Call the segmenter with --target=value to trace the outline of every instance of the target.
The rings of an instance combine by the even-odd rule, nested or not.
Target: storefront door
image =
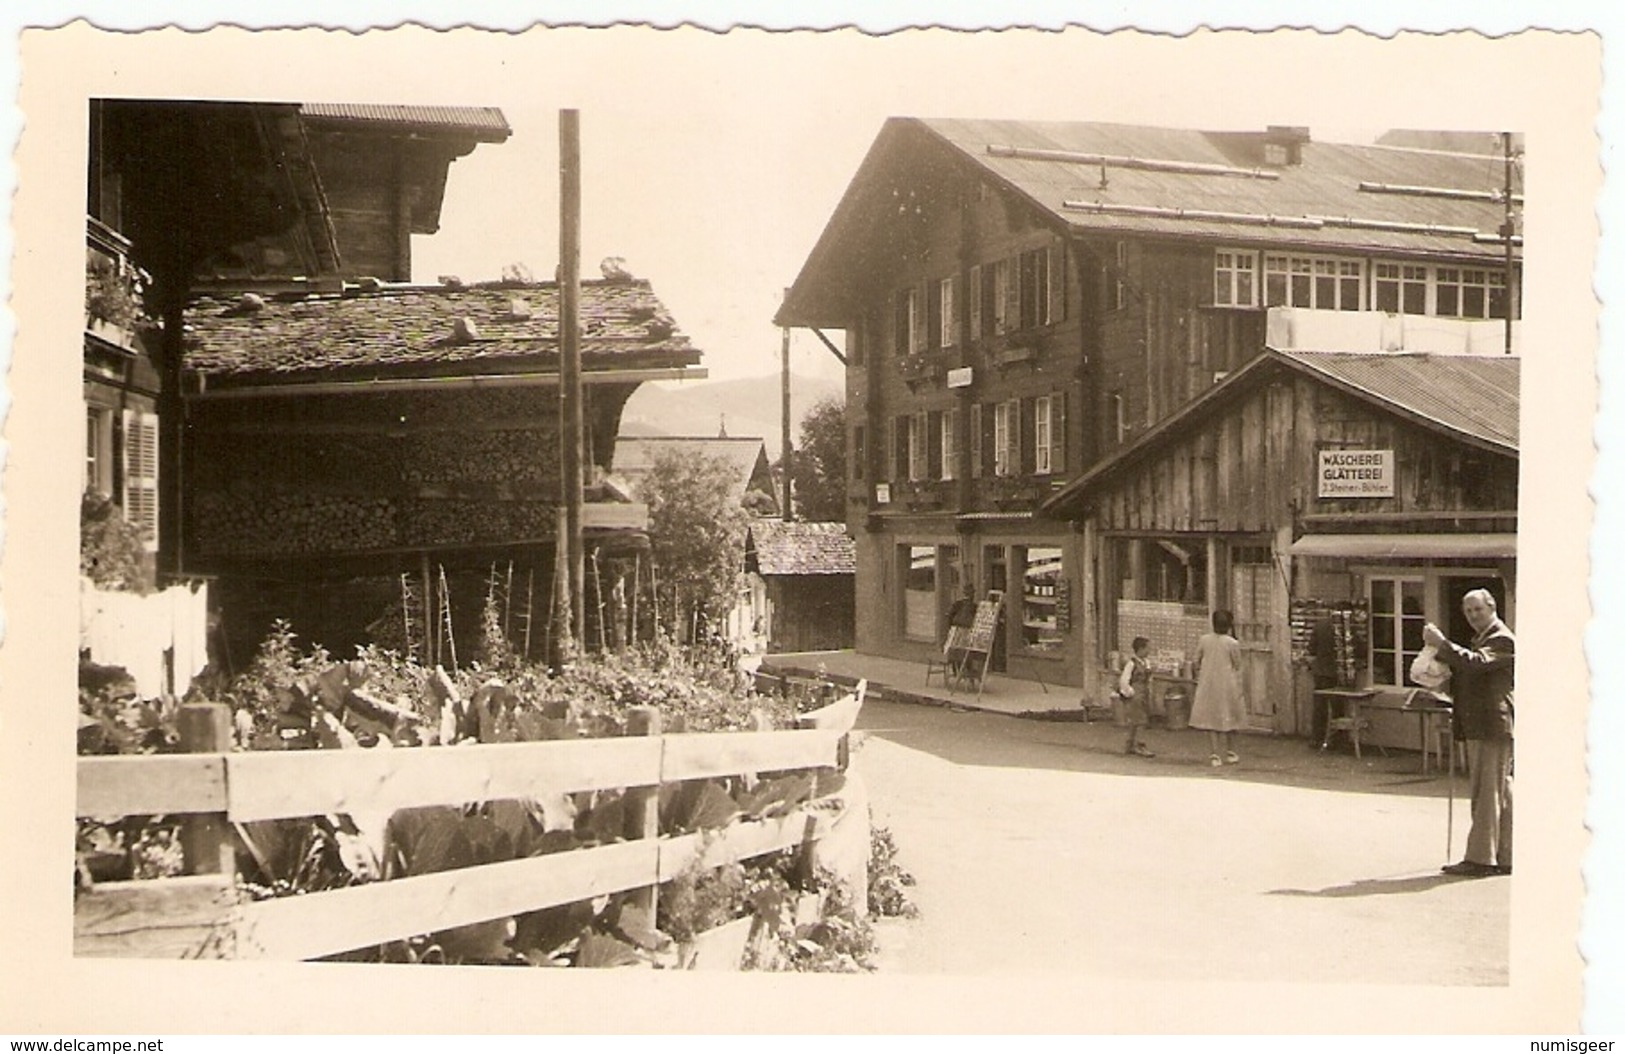
[[[1235,620],[1235,633],[1240,642],[1243,656],[1243,685],[1246,697],[1248,725],[1253,728],[1274,730],[1276,702],[1271,681],[1273,665],[1273,609],[1271,604],[1274,569],[1267,547],[1238,545],[1232,548],[1229,600]]]

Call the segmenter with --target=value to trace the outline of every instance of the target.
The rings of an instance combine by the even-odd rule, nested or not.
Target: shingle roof
[[[639,481],[653,468],[657,457],[663,452],[678,451],[690,456],[716,458],[727,461],[734,468],[734,501],[742,504],[759,464],[765,464],[765,444],[761,437],[653,437],[619,437],[616,442],[612,470],[615,476],[625,480],[635,497]]]
[[[556,372],[558,353],[558,291],[556,283],[499,283],[464,287],[389,286],[370,292],[347,288],[344,294],[267,296],[256,310],[245,310],[237,296],[204,296],[193,302],[187,314],[185,369],[214,385],[436,376],[481,372]],[[583,363],[598,358],[624,366],[676,366],[696,363],[699,355],[644,280],[583,281],[579,305]],[[473,322],[476,338],[461,343],[454,333],[459,317]]]
[[[1265,132],[1213,132],[1091,122],[893,118],[883,127],[800,272],[776,321],[793,325],[843,325],[860,288],[874,278],[878,247],[899,234],[900,194],[939,192],[945,174],[972,168],[1032,206],[1040,220],[1075,235],[1156,237],[1248,246],[1293,246],[1330,252],[1385,252],[1400,257],[1499,260],[1505,251],[1498,242],[1475,241],[1475,233],[1495,235],[1505,217],[1505,206],[1493,196],[1503,190],[1504,166],[1500,158],[1386,146],[1303,141],[1298,164],[1264,165]],[[1467,197],[1416,193],[1415,187],[1468,193]]]
[[[845,524],[829,522],[787,522],[772,520],[759,520],[750,525],[746,552],[754,551],[757,569],[764,576],[787,575],[838,575],[855,573],[855,551],[852,538],[847,534]]]
[[[318,121],[340,121],[415,130],[469,132],[484,142],[500,142],[510,137],[511,130],[501,110],[493,107],[336,103],[303,103],[299,109],[303,117]]]
[[[1145,432],[1140,438],[1077,477],[1040,506],[1040,515],[1065,516],[1095,487],[1129,467],[1154,457],[1160,448],[1270,376],[1284,370],[1306,374],[1366,402],[1456,440],[1514,458],[1518,456],[1520,358],[1513,356],[1478,356],[1399,353],[1280,351],[1269,349]]]

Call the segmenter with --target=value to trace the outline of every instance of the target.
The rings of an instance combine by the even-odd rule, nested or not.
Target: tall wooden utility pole
[[[579,111],[568,108],[560,111],[560,231],[559,300],[561,478],[561,502],[564,512],[565,574],[569,596],[568,625],[578,646],[585,642],[584,551],[582,520],[584,485],[583,454],[583,407],[579,326],[580,266],[580,166]]]
[[[1504,159],[1504,221],[1500,231],[1504,245],[1505,259],[1505,336],[1504,353],[1511,355],[1513,348],[1513,328],[1516,311],[1517,288],[1514,282],[1514,241],[1512,132],[1502,132],[1502,140]]]
[[[790,335],[790,328],[786,325],[782,330],[781,365],[781,467],[783,481],[782,521],[791,522],[793,518],[792,501],[792,466],[793,454],[791,442]],[[786,289],[785,296],[790,290]]]

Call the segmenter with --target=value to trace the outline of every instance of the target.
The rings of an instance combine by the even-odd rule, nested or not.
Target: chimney
[[[1273,125],[1266,128],[1263,141],[1263,163],[1273,167],[1298,166],[1302,161],[1302,146],[1311,140],[1310,129],[1306,126],[1279,126]]]

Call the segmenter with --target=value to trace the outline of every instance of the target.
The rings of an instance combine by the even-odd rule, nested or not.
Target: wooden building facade
[[[855,601],[853,543],[843,523],[815,522],[788,522],[763,518],[752,522],[746,540],[745,570],[754,597],[760,598],[761,631],[769,653],[837,650],[853,647]]]
[[[1086,549],[1086,627],[1100,655],[1126,651],[1133,636],[1149,636],[1157,659],[1176,666],[1189,659],[1213,609],[1232,610],[1244,652],[1250,724],[1262,730],[1293,734],[1307,729],[1309,695],[1303,627],[1294,625],[1295,613],[1311,607],[1354,612],[1347,657],[1349,685],[1403,688],[1429,619],[1462,635],[1460,597],[1468,588],[1490,588],[1509,624],[1515,619],[1519,362],[1518,358],[1268,351],[1127,448],[1075,480],[1042,510],[1081,525]]]
[[[145,535],[159,569],[168,579],[196,575],[181,547],[184,512],[182,334],[195,290],[341,291],[344,275],[409,279],[411,234],[436,230],[449,164],[481,143],[502,143],[510,133],[499,110],[473,107],[331,106],[251,102],[96,99],[90,101],[87,188],[87,319],[85,345],[86,488],[110,495]]]
[[[1138,441],[1271,348],[1499,354],[1516,334],[1516,296],[1509,297],[1504,201],[1490,157],[1313,142],[1304,128],[1215,133],[1104,124],[895,118],[885,124],[786,297],[778,323],[845,331],[849,456],[848,525],[855,538],[859,590],[876,601],[856,613],[857,650],[922,661],[940,648],[949,607],[965,592],[1003,591],[1008,605],[992,668],[1053,683],[1090,685],[1103,657],[1086,623],[1091,553],[1083,526],[1033,514],[1063,486]],[[1188,494],[1192,522],[1213,521],[1215,495]],[[1514,244],[1510,288],[1519,282]]]
[[[557,290],[555,283],[440,286],[345,286],[341,294],[205,297],[191,305],[186,367],[190,451],[183,543],[187,566],[219,578],[235,653],[254,644],[279,614],[335,652],[379,638],[409,646],[426,659],[467,661],[494,568],[505,608],[538,653],[551,601],[560,491]],[[582,282],[580,302],[588,491],[583,521],[590,547],[606,566],[587,585],[603,589],[606,606],[625,559],[645,546],[646,509],[606,489],[623,403],[643,380],[682,377],[700,358],[644,281],[628,278]]]

